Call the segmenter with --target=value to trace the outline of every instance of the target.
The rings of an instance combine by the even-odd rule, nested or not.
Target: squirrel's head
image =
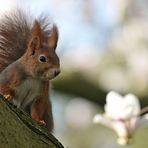
[[[58,40],[58,30],[55,24],[53,26],[49,35],[47,36],[45,36],[45,31],[44,33],[42,28],[41,30],[41,27],[38,21],[35,21],[35,22],[31,31],[31,35],[29,40],[28,43],[27,49],[26,51],[24,63],[27,70],[27,73],[34,77],[38,77],[47,80],[49,80],[53,78],[59,74],[60,72],[60,66],[59,59],[56,53],[56,48]]]

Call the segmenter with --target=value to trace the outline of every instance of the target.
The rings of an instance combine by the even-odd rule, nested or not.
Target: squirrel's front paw
[[[46,124],[44,120],[41,120],[38,122],[44,126],[46,126]]]
[[[13,96],[9,94],[4,94],[6,95],[3,95],[6,100],[11,101],[13,97]]]
[[[5,89],[1,90],[1,93],[0,94],[3,95],[6,100],[11,101],[13,99],[14,95],[14,91],[11,89]]]

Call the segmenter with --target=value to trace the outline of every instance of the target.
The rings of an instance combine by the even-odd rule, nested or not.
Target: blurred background
[[[57,51],[61,61],[61,66],[62,72],[60,76],[53,81],[52,97],[55,126],[55,130],[54,135],[62,142],[65,147],[72,148],[121,148],[116,142],[117,135],[112,130],[100,125],[94,125],[92,122],[93,116],[97,113],[101,113],[105,104],[105,98],[108,91],[114,90],[122,94],[133,93],[139,97],[142,108],[143,107],[148,105],[148,0],[65,0],[4,0],[6,1],[0,0],[0,10],[8,9],[14,5],[20,5],[26,9],[26,10],[31,9],[35,15],[43,12],[51,17],[58,26],[59,28],[60,36]],[[126,148],[148,148],[148,143],[147,139],[148,133],[148,127],[139,130],[134,135],[132,144],[128,146],[123,146]]]

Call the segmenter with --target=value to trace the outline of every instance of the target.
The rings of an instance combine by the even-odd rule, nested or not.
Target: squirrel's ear
[[[53,26],[51,34],[49,38],[48,39],[48,46],[52,49],[56,49],[58,40],[58,30],[56,25],[54,23]]]
[[[30,40],[28,49],[32,56],[33,54],[34,56],[35,51],[39,49],[40,47],[40,39],[37,35],[36,37],[34,37]]]
[[[31,53],[31,55],[33,55],[37,49],[38,50],[40,48],[41,44],[42,35],[40,25],[38,22],[39,21],[35,21],[34,25],[31,31],[31,37],[29,41],[28,48],[28,49]]]

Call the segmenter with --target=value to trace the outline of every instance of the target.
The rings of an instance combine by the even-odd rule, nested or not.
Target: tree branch
[[[97,85],[97,84],[93,83],[84,77],[81,73],[77,72],[75,73],[67,73],[60,76],[54,80],[53,81],[53,88],[57,91],[64,94],[67,94],[75,96],[83,97],[90,101],[94,102],[102,106],[104,106],[106,98],[107,92]],[[148,102],[148,97],[146,96],[142,98],[140,98],[140,101],[142,107],[143,107],[147,106]]]
[[[34,120],[30,117],[31,116],[22,110],[15,107],[17,106],[15,106],[7,101],[1,96],[0,97],[0,142],[0,146],[3,147],[27,148],[25,147],[30,148],[34,147],[37,148],[64,148],[60,142],[52,135],[49,133],[48,132],[46,128],[40,125]]]

